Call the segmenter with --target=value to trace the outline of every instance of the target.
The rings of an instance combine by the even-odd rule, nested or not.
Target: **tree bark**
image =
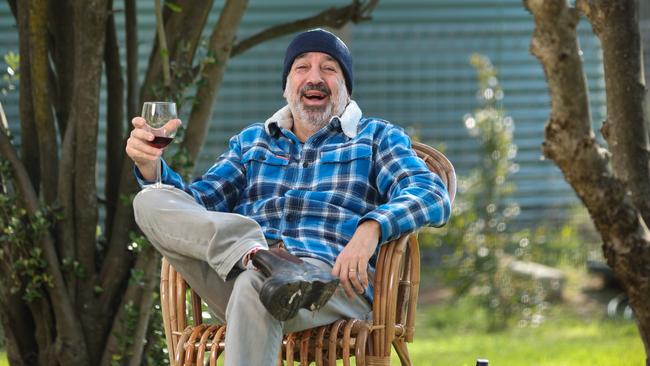
[[[170,65],[169,60],[169,52],[167,44],[167,40],[165,32],[160,0],[154,0],[155,5],[154,9],[156,20],[156,28],[157,40],[160,50],[158,57],[162,60],[163,84],[167,90],[171,85]]]
[[[614,174],[629,188],[631,199],[639,210],[645,222],[650,224],[650,146],[647,122],[643,107],[646,92],[643,68],[641,41],[639,26],[638,7],[635,0],[600,0],[591,2],[581,0],[576,3],[582,12],[586,14],[593,26],[594,31],[600,40],[603,53],[605,88],[607,99],[607,119],[601,129],[612,154],[611,161]]]
[[[120,182],[121,166],[124,156],[124,108],[124,82],[122,76],[122,70],[120,62],[119,47],[115,25],[114,13],[110,13],[106,24],[105,63],[107,90],[106,125],[106,166],[104,190],[105,194],[105,228],[111,228],[119,194],[119,187],[115,182]],[[106,240],[110,241],[111,230],[106,230]],[[108,1],[108,12],[112,9],[113,0]]]
[[[32,95],[32,79],[30,69],[29,15],[28,3],[20,1],[17,5],[17,21],[19,34],[20,66],[21,73],[20,78],[20,96],[19,100],[20,120],[20,125],[22,136],[37,136],[36,124],[34,118],[34,113]],[[21,155],[31,182],[38,192],[40,185],[40,162],[39,144],[29,143],[21,143]]]
[[[138,44],[137,21],[137,12],[135,0],[125,0],[125,25],[126,33],[127,87],[127,120],[129,121],[138,114],[138,107],[140,103],[138,99],[138,93],[139,85],[138,78],[139,74],[138,65]],[[126,128],[127,132],[131,128]],[[131,126],[130,123],[126,125]]]
[[[579,16],[576,8],[568,8],[565,0],[525,0],[524,4],[535,18],[535,29],[531,44],[531,52],[538,58],[544,69],[551,98],[551,116],[546,128],[546,134],[543,149],[545,155],[554,160],[587,208],[604,243],[603,250],[608,263],[624,286],[635,314],[639,331],[645,347],[646,355],[650,355],[650,310],[647,305],[650,301],[650,232],[635,201],[627,192],[631,191],[629,172],[615,175],[610,167],[610,153],[596,142],[591,126],[586,87],[577,45],[575,31]],[[635,127],[639,121],[624,120],[609,111],[609,119],[612,126],[617,123]],[[630,100],[638,100],[637,84],[629,86]],[[623,160],[616,169],[624,169],[634,166],[625,159],[633,159],[618,156]],[[619,39],[618,47],[635,43],[634,39]],[[599,1],[589,11],[603,12],[600,6],[606,2]],[[631,153],[619,147],[612,150],[612,155]],[[628,72],[638,76],[638,70],[626,70],[620,69],[616,72]],[[608,57],[621,57],[615,53],[603,52]],[[608,94],[606,98],[616,100],[621,96]],[[606,82],[616,82],[611,80],[615,75],[608,75]],[[587,4],[578,4],[583,10]],[[597,33],[607,31],[598,28]],[[605,89],[614,88],[616,94],[616,87],[609,86]],[[611,59],[605,63],[616,62]],[[627,177],[627,182],[620,177]],[[596,22],[595,28],[601,26]]]
[[[68,128],[74,125],[76,142],[73,174],[74,180],[75,243],[77,256],[88,277],[78,293],[77,310],[81,316],[81,321],[90,359],[96,360],[100,357],[106,335],[105,330],[98,327],[98,319],[106,314],[96,314],[94,285],[96,272],[95,266],[96,230],[98,222],[96,180],[96,147],[98,139],[99,95],[107,16],[107,5],[106,0],[74,2],[75,31],[74,69],[84,71],[75,73],[74,77],[72,97],[76,107],[71,110]]]
[[[57,97],[54,104],[59,129],[59,133],[62,140],[65,133],[66,127],[70,112],[74,72],[74,50],[73,27],[70,26],[74,21],[72,16],[73,12],[70,0],[57,0],[55,1],[50,1],[50,14],[53,15],[49,18],[51,33],[51,55],[54,67],[54,74],[56,81],[56,93]]]
[[[55,126],[51,108],[52,104],[48,85],[46,81],[49,80],[49,62],[47,24],[49,16],[47,1],[29,2],[29,39],[30,51],[29,55],[30,75],[34,80],[40,80],[41,82],[31,84],[33,109],[36,126],[36,135],[41,155],[40,162],[40,168],[41,186],[44,200],[46,204],[53,204],[56,198],[58,169],[58,152]]]
[[[75,241],[76,234],[75,225],[76,219],[74,199],[74,175],[73,175],[75,159],[76,141],[75,125],[69,123],[62,140],[60,167],[58,201],[62,211],[62,217],[56,226],[57,240],[57,251],[62,259],[71,260],[76,260],[76,248]],[[78,282],[77,277],[70,271],[64,274],[68,292],[72,303],[76,308],[76,298]]]

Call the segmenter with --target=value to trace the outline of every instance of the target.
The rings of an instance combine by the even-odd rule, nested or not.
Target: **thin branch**
[[[154,291],[159,282],[159,272],[161,257],[159,253],[152,249],[150,253],[146,253],[147,261],[142,272],[145,274],[144,283],[142,286],[138,312],[138,321],[133,335],[134,339],[134,343],[131,348],[131,358],[129,361],[129,366],[137,366],[141,365],[142,358],[145,345],[149,322],[153,305],[153,297]],[[144,252],[139,255],[145,255]]]
[[[139,85],[138,78],[138,44],[137,21],[137,12],[135,0],[125,0],[125,18],[126,42],[127,96],[127,120],[129,120],[137,115],[137,110],[139,105],[138,94]]]
[[[122,172],[120,176],[119,189],[120,195],[115,213],[115,220],[111,229],[111,237],[98,279],[103,291],[100,297],[100,303],[111,303],[121,292],[123,284],[128,276],[132,263],[126,244],[129,239],[129,234],[135,225],[132,206],[130,198],[135,195],[138,189],[138,185],[133,175],[133,162],[127,157],[125,157],[122,164]]]
[[[242,1],[228,0],[223,7],[219,18],[212,31],[209,43],[209,51],[213,54],[215,61],[205,66],[203,75],[205,82],[200,84],[196,93],[196,100],[199,102],[194,104],[187,125],[186,135],[182,145],[188,152],[192,161],[195,161],[202,146],[207,133],[208,125],[219,89],[231,52],[236,33],[249,1]]]
[[[163,19],[170,63],[176,65],[171,75],[172,81],[170,88],[164,91],[164,95],[154,95],[154,87],[158,86],[163,78],[162,69],[161,47],[158,41],[154,42],[150,56],[146,74],[141,88],[140,100],[150,100],[154,97],[158,99],[163,98],[167,99],[171,98],[181,100],[183,91],[188,86],[186,73],[185,69],[189,69],[193,60],[214,0],[187,0],[182,3],[182,11],[176,12],[165,8],[163,12]],[[183,107],[179,105],[179,110]]]
[[[377,1],[371,1],[363,7],[359,5],[356,0],[352,4],[342,7],[328,9],[310,17],[273,26],[257,33],[237,43],[233,48],[231,54],[231,58],[245,52],[256,45],[303,30],[318,27],[329,27],[338,29],[343,27],[349,22],[358,23],[370,19],[370,14],[376,5]]]
[[[62,140],[65,133],[72,105],[71,98],[75,71],[74,66],[74,27],[69,27],[73,20],[73,11],[69,0],[59,0],[57,1],[49,1],[50,11],[51,16],[49,20],[49,25],[51,37],[50,48],[50,53],[54,66],[53,72],[57,88],[57,98],[55,98],[55,111],[59,128],[59,132]]]
[[[57,249],[61,258],[65,258],[72,259],[76,258],[76,246],[74,241],[76,234],[75,224],[74,183],[74,174],[76,142],[76,123],[68,123],[68,127],[66,128],[61,146],[61,153],[59,183],[59,188],[57,200],[62,210],[62,218],[56,226],[57,234]],[[78,280],[74,273],[70,271],[66,275],[65,279],[68,286],[68,292],[74,304],[76,299]]]
[[[15,20],[16,19],[17,20],[18,18],[17,1],[15,0],[7,0],[8,3],[10,7],[10,8]]]
[[[139,342],[138,338],[144,338],[151,308],[151,298],[153,295],[153,289],[156,285],[157,271],[160,261],[160,255],[151,247],[149,247],[139,254],[136,262],[133,268],[134,272],[144,273],[144,283],[131,282],[124,293],[113,321],[101,360],[100,366],[107,366],[111,365],[112,356],[128,350],[121,350],[119,337],[128,335],[136,337],[136,342]],[[128,305],[137,305],[139,310],[138,323],[135,329],[129,329],[125,328],[125,311]],[[137,347],[133,346],[131,350],[137,350]]]
[[[168,89],[171,85],[170,67],[169,60],[169,54],[163,21],[161,5],[159,0],[154,0],[155,7],[157,38],[160,46],[159,51],[162,60],[163,76],[164,84]]]

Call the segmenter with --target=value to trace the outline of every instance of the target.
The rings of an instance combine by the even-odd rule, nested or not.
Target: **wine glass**
[[[177,119],[176,104],[173,102],[144,102],[141,116],[145,119],[147,126],[147,130],[154,135],[154,139],[148,142],[149,145],[160,149],[164,148],[172,142],[176,133],[176,129],[170,129],[165,126],[170,120]],[[165,186],[161,183],[161,160],[159,159],[156,166],[156,182],[148,187],[161,188]]]

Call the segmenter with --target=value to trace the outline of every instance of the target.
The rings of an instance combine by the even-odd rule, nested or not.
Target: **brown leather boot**
[[[339,280],[330,273],[308,263],[280,248],[275,248],[268,250],[259,250],[252,257],[253,264],[267,277],[260,291],[260,299],[268,311],[277,319],[283,321],[293,318],[301,308],[313,311],[322,307],[330,298],[338,286]]]

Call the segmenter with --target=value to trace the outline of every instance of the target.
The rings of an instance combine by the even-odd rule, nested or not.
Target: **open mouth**
[[[310,91],[303,92],[302,95],[305,98],[312,101],[319,101],[323,100],[328,97],[328,94],[317,90],[308,90]]]

